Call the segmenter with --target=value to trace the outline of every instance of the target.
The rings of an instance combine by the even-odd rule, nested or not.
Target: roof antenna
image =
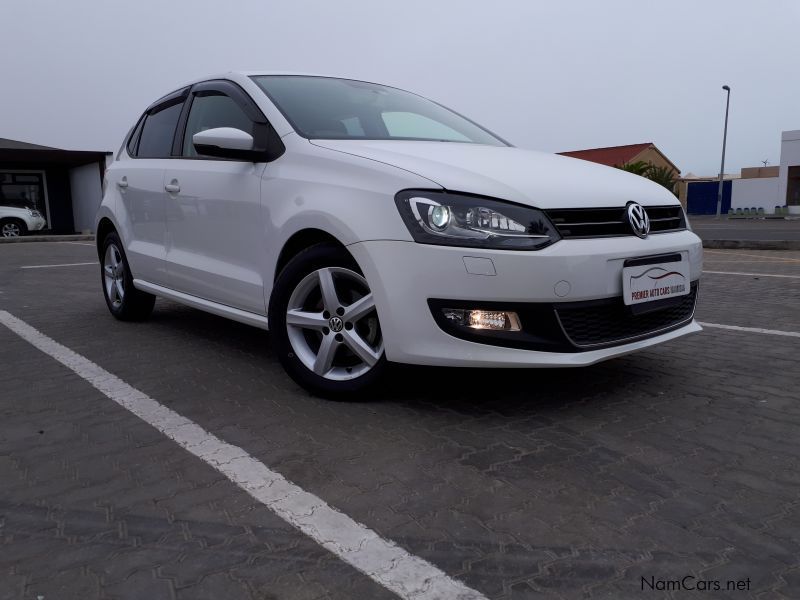
[[[764,165],[765,168],[768,165],[769,161],[770,160],[766,159],[761,161]]]

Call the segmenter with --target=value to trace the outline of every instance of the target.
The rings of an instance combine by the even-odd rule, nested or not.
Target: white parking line
[[[79,245],[94,247],[95,247],[95,244],[87,242],[67,241],[61,241],[56,243]]]
[[[758,328],[747,327],[731,325],[720,324],[701,322],[697,323],[703,327],[715,328],[752,333],[757,333],[800,338],[800,332],[796,332]]]
[[[35,269],[46,268],[69,267],[79,266],[94,265],[98,264],[97,260],[92,262],[71,263],[61,264],[35,265],[21,266],[20,269]]]
[[[55,341],[6,311],[0,311],[0,322],[13,332],[81,377],[110,399],[134,414],[224,475],[287,522],[347,563],[405,600],[486,600],[484,596],[447,575],[432,564],[408,552],[332,507],[316,496],[305,491],[251,456],[241,448],[226,443],[190,420],[172,411],[89,360]]]
[[[800,262],[800,258],[796,258],[763,254],[755,254],[726,250],[714,250],[706,249],[703,254],[714,254],[726,256],[736,255],[737,256],[743,256],[764,259],[782,262]]]
[[[711,274],[732,275],[745,276],[766,277],[785,278],[796,279],[800,279],[800,275],[774,274],[763,273],[743,272],[737,272],[715,271],[703,270],[703,274]]]

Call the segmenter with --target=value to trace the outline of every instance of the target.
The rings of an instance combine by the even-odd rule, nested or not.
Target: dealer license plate
[[[623,267],[623,296],[625,305],[631,305],[670,298],[687,294],[690,290],[690,277],[688,261],[683,259],[682,255],[675,255],[675,259],[662,262],[653,262],[645,260],[633,259],[625,262],[634,264]]]

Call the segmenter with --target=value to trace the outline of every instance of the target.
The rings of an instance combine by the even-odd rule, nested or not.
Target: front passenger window
[[[253,123],[236,102],[228,96],[220,94],[195,96],[191,106],[187,121],[183,144],[182,156],[187,157],[194,157],[198,156],[192,142],[192,137],[197,133],[209,129],[224,127],[236,128],[253,135]]]

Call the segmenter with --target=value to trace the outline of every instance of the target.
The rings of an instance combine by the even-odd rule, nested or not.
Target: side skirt
[[[137,289],[213,314],[262,329],[268,330],[268,321],[266,316],[238,309],[177,291],[139,279],[134,279],[133,283]]]

